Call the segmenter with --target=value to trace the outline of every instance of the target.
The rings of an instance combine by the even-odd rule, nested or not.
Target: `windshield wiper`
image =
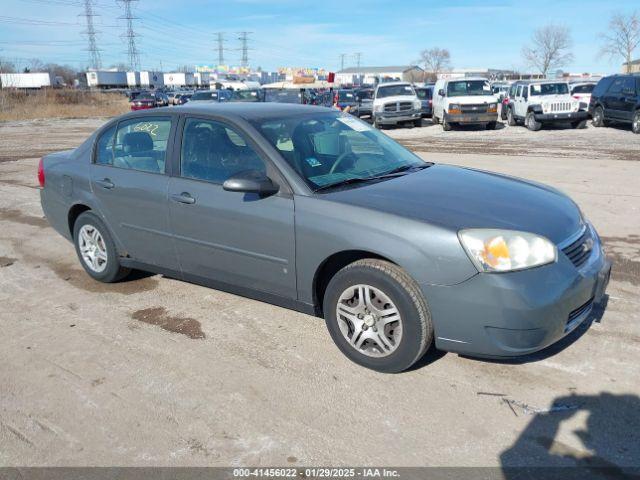
[[[390,178],[403,175],[410,170],[418,169],[419,170],[427,168],[433,165],[432,163],[426,163],[423,165],[404,165],[383,174],[369,177],[354,177],[319,187],[314,190],[314,193],[317,192],[333,188],[351,184],[363,183]]]

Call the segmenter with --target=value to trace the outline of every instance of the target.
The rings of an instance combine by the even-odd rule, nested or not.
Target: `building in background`
[[[631,61],[628,65],[625,61],[622,66],[622,73],[640,73],[640,59],[639,59]]]
[[[405,66],[355,67],[350,67],[336,72],[335,83],[346,85],[358,85],[367,84],[372,85],[378,83],[389,81],[404,81],[417,82],[422,81],[424,74],[424,70],[416,65],[403,65]]]

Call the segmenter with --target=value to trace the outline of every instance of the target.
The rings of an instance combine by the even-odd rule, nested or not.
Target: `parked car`
[[[584,128],[588,119],[587,104],[580,102],[572,97],[569,92],[569,86],[567,82],[548,80],[526,81],[517,82],[515,98],[511,98],[507,115],[509,126],[524,124],[529,130],[538,131],[546,124],[569,122],[573,128]]]
[[[267,103],[213,103],[129,114],[110,120],[76,149],[44,156],[38,168],[42,209],[51,225],[74,244],[80,263],[90,277],[103,283],[123,280],[132,268],[164,274],[324,317],[333,340],[346,356],[363,366],[383,372],[397,372],[412,366],[430,347],[477,356],[510,357],[535,352],[563,338],[581,324],[604,295],[610,271],[598,234],[571,199],[551,187],[494,173],[426,162],[361,120],[329,108]]]
[[[388,125],[394,125],[406,123],[411,123],[416,126],[420,126],[422,121],[421,111],[422,103],[418,98],[412,84],[405,82],[385,82],[377,85],[374,92],[373,105],[373,123],[376,128]]]
[[[193,95],[193,93],[181,93],[174,98],[176,98],[175,103],[176,101],[176,105],[183,105],[190,101]]]
[[[134,111],[155,108],[157,105],[157,101],[155,96],[147,92],[143,92],[136,95],[132,101],[130,101],[130,110]]]
[[[341,110],[349,109],[349,110],[358,108],[358,104],[355,91],[351,89],[338,89],[334,94],[334,104]]]
[[[415,87],[416,95],[420,99],[421,103],[421,113],[423,118],[427,118],[432,116],[433,110],[433,98],[434,84],[429,86],[421,87]]]
[[[244,89],[242,90],[236,90],[232,91],[230,96],[229,101],[236,102],[263,102],[263,91],[260,89]]]
[[[302,104],[302,93],[300,89],[281,89],[269,88],[264,90],[265,102],[287,103],[294,104]]]
[[[166,93],[168,100],[169,104],[171,105],[175,105],[175,97],[180,93],[176,91],[170,91]]]
[[[224,89],[220,90],[203,90],[195,92],[189,99],[190,102],[221,102],[228,101],[232,96],[232,91]]]
[[[515,98],[516,93],[518,85],[522,82],[514,82],[510,84],[509,89],[506,94],[503,98],[500,105],[500,116],[503,121],[508,120],[508,112],[510,103],[512,98]]]
[[[169,104],[169,99],[167,95],[164,92],[160,91],[156,91],[151,94],[155,97],[156,101],[156,106],[159,107],[168,106]]]
[[[633,75],[615,75],[609,77],[605,77],[598,82],[592,93],[589,105],[589,112],[593,119],[593,125],[597,127],[607,126],[611,122],[631,124],[633,133],[640,134],[640,77]]]
[[[367,116],[371,117],[373,112],[373,98],[375,93],[373,88],[363,88],[356,90],[356,100],[358,104],[358,116],[360,117]]]
[[[578,83],[570,83],[570,92],[573,98],[581,102],[588,104],[590,103],[591,96],[592,92],[596,85],[596,82],[582,82]]]
[[[483,78],[468,78],[464,79],[441,79],[436,82],[433,103],[433,120],[435,124],[442,123],[443,131],[449,131],[454,126],[460,124],[485,124],[487,129],[492,130],[496,128],[498,116],[498,101],[491,89],[489,82]]]

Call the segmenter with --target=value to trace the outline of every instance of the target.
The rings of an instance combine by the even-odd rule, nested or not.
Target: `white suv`
[[[541,129],[544,124],[564,122],[570,122],[573,128],[584,128],[588,119],[587,104],[576,99],[571,96],[568,83],[560,81],[520,81],[512,85],[512,91],[516,94],[510,98],[507,114],[508,125],[513,126],[523,123],[529,130],[536,131]]]
[[[372,113],[374,126],[378,128],[384,125],[396,124],[410,122],[417,126],[421,126],[421,113],[422,103],[418,98],[414,89],[410,83],[402,82],[389,82],[380,84],[376,87],[373,100]]]
[[[490,84],[486,78],[465,78],[463,79],[441,79],[437,81],[434,88],[433,105],[433,121],[436,125],[441,122],[444,130],[449,131],[455,124],[467,124],[482,123],[486,124],[486,128],[492,130],[496,128],[498,117],[498,98],[493,92]]]

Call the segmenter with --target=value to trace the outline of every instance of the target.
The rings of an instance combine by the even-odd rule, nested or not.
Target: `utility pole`
[[[129,67],[132,71],[136,71],[140,69],[140,65],[139,52],[136,46],[135,38],[137,36],[134,31],[133,26],[133,20],[138,19],[132,15],[131,3],[138,0],[116,0],[123,4],[124,8],[124,15],[118,18],[125,20],[127,28],[125,33],[120,38],[127,38],[127,50]]]
[[[239,33],[239,37],[238,38],[241,42],[241,52],[242,50],[241,65],[243,67],[247,67],[249,63],[248,56],[248,35],[254,32],[243,31]]]
[[[97,32],[94,27],[93,17],[96,16],[93,12],[93,0],[84,0],[84,14],[80,16],[84,16],[86,21],[86,29],[80,33],[87,35],[88,45],[87,50],[89,54],[89,63],[90,67],[97,70],[97,69],[101,68],[100,50],[97,48],[96,37]]]
[[[340,70],[344,70],[344,64],[345,58],[347,54],[346,53],[342,53],[338,56],[340,56]]]
[[[217,39],[216,39],[218,55],[218,65],[224,65],[224,43],[225,41],[224,36],[224,32],[216,32]]]

